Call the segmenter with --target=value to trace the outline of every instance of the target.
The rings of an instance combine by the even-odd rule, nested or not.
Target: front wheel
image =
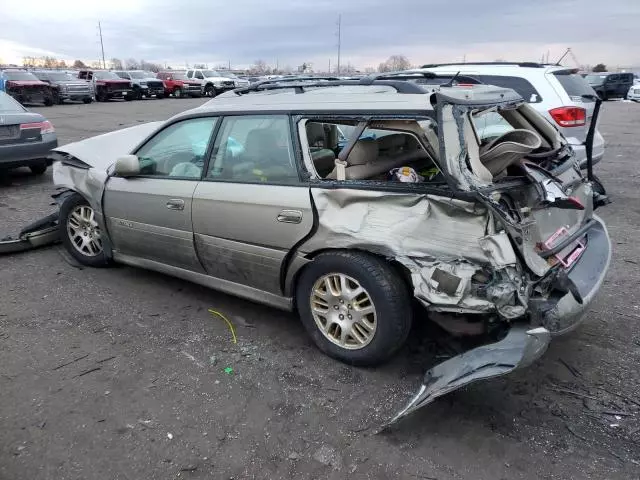
[[[74,194],[64,201],[60,209],[59,220],[60,237],[65,248],[76,260],[84,265],[95,267],[102,267],[108,264],[106,256],[103,249],[102,232],[96,220],[94,210],[80,194]]]
[[[214,97],[216,96],[216,92],[214,86],[210,84],[208,85],[206,85],[204,91],[204,95],[210,97]]]
[[[297,308],[303,324],[318,348],[328,355],[349,364],[367,366],[379,364],[389,359],[404,345],[411,329],[412,319],[412,298],[404,280],[386,261],[370,254],[359,252],[338,251],[319,255],[302,271],[296,290]]]
[[[44,174],[47,169],[47,165],[46,162],[41,162],[43,163],[34,164],[30,166],[29,167],[32,173],[36,175],[40,175]]]
[[[51,106],[54,104],[54,100],[53,97],[45,97],[44,100],[44,106]]]
[[[180,88],[176,88],[174,91],[174,97],[178,98],[182,98],[183,94],[182,93],[182,89]]]
[[[85,104],[89,104],[93,102],[92,98],[88,97],[85,97],[83,100],[84,105]]]

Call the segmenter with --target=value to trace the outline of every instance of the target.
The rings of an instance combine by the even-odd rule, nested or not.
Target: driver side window
[[[156,135],[138,150],[137,154],[140,167],[140,175],[145,175],[194,179],[200,179],[208,145],[217,119],[216,117],[207,117],[181,121],[166,128]]]

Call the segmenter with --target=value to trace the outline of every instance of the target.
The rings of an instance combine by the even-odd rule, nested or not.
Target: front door
[[[193,241],[192,214],[192,201],[194,192],[200,179],[205,157],[216,120],[211,117],[184,120],[170,125],[159,132],[149,140],[136,152],[140,165],[140,175],[127,178],[113,177],[107,182],[104,199],[104,210],[109,234],[115,253],[154,261],[194,271],[204,272],[196,254]]]
[[[201,261],[210,276],[276,294],[281,294],[281,273],[284,261],[289,251],[311,231],[313,224],[313,215],[308,185],[300,181],[294,152],[292,146],[289,118],[284,115],[228,116],[223,120],[204,179],[197,187],[194,196],[192,215],[196,248]]]

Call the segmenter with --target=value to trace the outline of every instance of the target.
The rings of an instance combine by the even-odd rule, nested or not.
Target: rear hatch
[[[592,218],[593,206],[592,186],[573,165],[573,157],[565,139],[537,112],[512,90],[491,91],[491,87],[479,86],[465,91],[448,89],[447,95],[437,94],[439,132],[441,165],[458,185],[459,189],[476,193],[501,221],[512,239],[524,262],[536,276],[542,277],[559,264],[569,268],[580,256],[581,252],[578,248],[582,237],[580,233]],[[485,111],[516,118],[542,138],[544,146],[530,153],[529,158],[538,155],[545,160],[526,160],[523,153],[522,159],[514,163],[509,177],[506,171],[492,174],[485,166],[481,151],[486,145],[477,133],[473,115]],[[511,129],[526,128],[511,125]]]
[[[567,137],[574,137],[583,142],[585,141],[588,129],[594,114],[596,93],[583,77],[579,75],[575,69],[564,69],[560,70],[553,70],[546,74],[552,77],[558,82],[550,82],[555,90],[562,89],[558,93],[562,99],[569,98],[569,103],[563,101],[563,106],[553,109],[549,112],[556,122],[557,125]],[[584,116],[578,111],[572,111],[572,107],[586,110]]]

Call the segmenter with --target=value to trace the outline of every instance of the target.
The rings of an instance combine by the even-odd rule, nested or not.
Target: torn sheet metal
[[[528,366],[544,354],[551,339],[550,332],[544,328],[540,327],[533,329],[525,325],[514,325],[504,339],[496,343],[481,346],[445,361],[426,372],[422,386],[418,392],[402,410],[383,427],[386,428],[394,424],[404,417],[429,404],[437,398],[476,381],[508,374],[517,369]]]
[[[394,259],[406,267],[411,275],[415,297],[431,310],[461,313],[484,313],[496,311],[505,318],[512,319],[524,314],[524,298],[517,294],[521,289],[522,279],[517,267],[516,255],[505,232],[491,233],[493,221],[487,209],[479,204],[433,195],[400,194],[367,190],[339,189],[326,190],[312,188],[312,194],[318,213],[318,227],[315,235],[299,248],[303,254],[330,248],[358,248]],[[472,282],[474,275],[486,267],[493,271],[490,284],[494,290],[483,293],[473,291]]]

